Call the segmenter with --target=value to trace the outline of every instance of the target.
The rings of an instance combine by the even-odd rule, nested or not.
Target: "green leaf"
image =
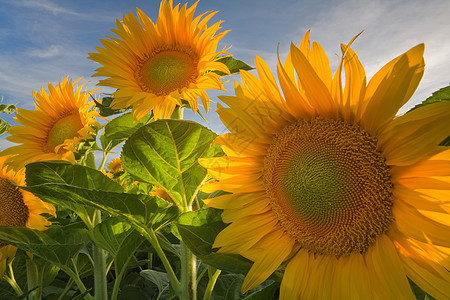
[[[113,257],[116,257],[123,243],[128,236],[135,230],[131,225],[116,218],[110,218],[103,220],[99,225],[95,226],[93,230],[89,231],[90,238],[94,241],[97,246],[108,251]]]
[[[79,165],[73,165],[67,162],[61,161],[46,161],[44,162],[34,162],[26,166],[26,181],[28,186],[36,186],[49,183],[56,184],[64,184],[69,186],[78,187],[95,190],[118,192],[122,192],[123,188],[119,183],[110,179],[101,172],[95,169]],[[50,202],[75,212],[85,223],[89,223],[93,213],[93,209],[83,204],[72,201],[62,201],[50,193],[48,196],[41,194],[42,200]]]
[[[106,250],[115,258],[114,267],[115,265],[116,274],[123,274],[128,264],[134,257],[135,252],[143,242],[141,234],[133,228],[130,224],[123,222],[116,218],[108,218],[96,226],[89,234],[91,238],[97,246]]]
[[[257,287],[249,291],[242,295],[240,291],[244,278],[244,276],[240,274],[221,274],[218,279],[214,288],[211,299],[216,300],[239,300],[237,299],[246,300],[270,300],[275,299],[274,295],[277,290],[280,284],[271,280],[267,280]]]
[[[115,114],[119,114],[124,112],[128,110],[130,108],[120,109],[113,109],[109,107],[114,99],[113,97],[103,97],[101,103],[96,100],[93,98],[92,98],[96,105],[96,106],[99,110],[99,114],[104,117],[110,116]]]
[[[208,255],[201,257],[201,261],[218,269],[224,270],[228,272],[239,274],[247,274],[253,264],[253,262],[237,254],[212,253]]]
[[[41,162],[36,162],[26,165],[26,181],[28,186],[50,183],[54,183],[66,184],[71,186],[84,188],[88,189],[115,192],[119,193],[123,191],[122,187],[117,181],[112,180],[96,169],[79,165],[72,165],[71,163],[63,161],[45,161]]]
[[[441,146],[450,146],[450,137],[449,135],[446,139],[439,144]]]
[[[2,134],[6,132],[10,126],[7,122],[2,119],[0,119],[0,134]]]
[[[222,155],[222,151],[218,145],[211,143],[217,135],[206,127],[192,121],[176,120],[159,120],[140,128],[127,140],[123,148],[121,158],[124,169],[138,180],[143,181],[164,189],[179,207],[183,208],[192,202],[200,186],[207,175],[207,171],[197,163],[198,157],[209,157]]]
[[[165,201],[155,196],[140,194],[131,194],[123,193],[122,187],[117,183],[112,184],[113,181],[108,178],[99,171],[83,166],[50,162],[37,162],[27,165],[26,174],[26,179],[29,185],[23,188],[41,197],[54,203],[58,203],[71,208],[87,207],[99,209],[109,214],[120,218],[129,223],[142,232],[146,232],[148,226],[157,227],[161,226],[173,218],[177,215],[177,208]],[[80,178],[84,176],[88,178]]]
[[[434,298],[429,295],[418,286],[411,280],[408,278],[411,288],[414,294],[418,300],[435,300],[435,298]]]
[[[176,224],[179,233],[185,243],[195,255],[200,257],[206,256],[212,253],[212,246],[218,233],[223,230],[226,226],[222,221],[220,216],[222,211],[214,208],[207,208],[181,214],[176,222]]]
[[[240,70],[244,70],[248,71],[254,69],[254,68],[246,64],[245,62],[241,61],[229,56],[225,57],[222,57],[217,61],[223,63],[227,66],[230,71],[230,74],[234,74],[239,73]],[[219,71],[214,72],[221,76],[228,75],[224,73]]]
[[[448,87],[441,88],[441,89],[437,91],[432,93],[432,96],[429,97],[421,103],[412,108],[412,110],[429,104],[444,101],[450,101],[450,86],[446,86]]]
[[[140,275],[147,280],[148,280],[156,285],[160,294],[169,287],[169,278],[167,273],[153,270],[144,270],[140,272]]]
[[[135,121],[133,116],[131,113],[127,113],[113,119],[105,125],[105,130],[103,134],[104,138],[104,142],[102,139],[102,147],[103,149],[107,148],[109,144],[113,145],[117,145],[123,142],[135,132],[139,128],[151,121],[153,119],[152,115],[147,115],[140,119]]]
[[[246,293],[242,299],[243,300],[269,300],[273,299],[275,293],[279,287],[279,283],[274,281],[268,280],[256,288],[251,290]]]
[[[7,104],[0,104],[0,113],[4,113],[11,114],[15,112],[16,111],[16,107],[14,105],[10,104],[6,105]]]
[[[0,240],[17,247],[23,250],[28,251],[60,267],[68,264],[71,258],[72,258],[87,244],[88,240],[87,232],[85,229],[73,228],[69,226],[61,227],[55,225],[44,231],[33,230],[26,227],[12,227],[0,226]]]

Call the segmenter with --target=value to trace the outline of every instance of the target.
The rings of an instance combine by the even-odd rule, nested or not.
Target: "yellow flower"
[[[157,196],[169,203],[174,204],[174,202],[168,193],[162,188],[156,187],[158,186],[153,186],[152,188],[152,192],[151,190],[150,195],[155,196]]]
[[[399,108],[405,104],[416,89],[424,71],[423,44],[417,46],[391,61],[372,77],[367,86],[365,72],[354,51],[347,45],[341,45],[343,57],[333,77],[329,61],[321,46],[315,42],[310,46],[308,31],[299,47],[292,45],[286,63],[277,62],[279,89],[274,77],[263,60],[256,56],[256,68],[260,79],[245,71],[241,71],[242,85],[235,85],[236,96],[220,97],[230,108],[219,106],[217,111],[230,132],[216,138],[228,156],[202,159],[201,163],[216,180],[202,187],[205,192],[223,190],[233,193],[204,201],[210,206],[223,209],[222,219],[229,225],[217,236],[214,245],[223,253],[238,253],[255,262],[243,282],[242,293],[261,283],[286,260],[287,264],[281,285],[280,299],[415,299],[407,277],[436,299],[450,299],[450,217],[450,148],[437,145],[449,135],[450,121],[450,101],[420,107],[407,114],[396,117]],[[341,81],[342,67],[345,71],[345,86]]]
[[[77,147],[81,140],[94,138],[90,135],[96,131],[92,126],[100,127],[95,118],[99,113],[90,110],[92,105],[87,102],[92,91],[81,91],[82,85],[75,89],[74,85],[79,79],[72,83],[66,78],[55,87],[48,83],[49,95],[42,89],[34,94],[36,111],[19,108],[14,119],[23,126],[11,126],[8,131],[12,135],[6,138],[12,142],[20,144],[9,148],[3,151],[1,155],[14,155],[6,161],[13,168],[18,169],[31,162],[49,160],[67,160],[75,164],[74,152],[77,152]]]
[[[51,223],[41,214],[44,213],[56,216],[54,205],[43,202],[32,194],[17,187],[25,185],[25,170],[24,168],[15,173],[13,170],[7,171],[7,166],[4,165],[7,155],[0,157],[0,226],[25,226],[32,229],[41,230],[45,230]],[[18,248],[0,241],[0,278],[3,278],[7,260],[14,257]]]
[[[115,174],[120,172],[124,169],[123,168],[121,164],[121,159],[119,158],[114,158],[116,159],[112,159],[112,160],[108,165],[107,167],[110,173]]]
[[[160,4],[159,16],[155,25],[144,12],[137,8],[138,20],[131,12],[123,17],[123,22],[117,21],[117,29],[112,31],[119,37],[101,40],[103,47],[96,47],[97,53],[90,53],[89,58],[104,65],[98,69],[94,76],[103,76],[109,78],[99,81],[100,85],[113,87],[117,89],[111,107],[115,109],[132,107],[135,118],[139,119],[153,110],[155,118],[169,118],[177,105],[182,105],[181,100],[187,100],[195,113],[197,110],[199,97],[208,111],[209,98],[204,89],[224,89],[219,77],[214,71],[229,73],[228,67],[217,61],[218,54],[227,53],[223,51],[216,52],[218,42],[228,31],[216,34],[220,27],[221,21],[208,27],[207,22],[216,14],[208,12],[194,18],[194,14],[197,3],[188,8],[186,4],[180,8],[178,4],[173,9],[172,0],[168,2],[164,0]]]

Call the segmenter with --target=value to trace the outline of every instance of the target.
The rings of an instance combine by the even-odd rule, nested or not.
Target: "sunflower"
[[[1,156],[0,161],[0,226],[25,226],[32,229],[41,230],[45,230],[51,223],[41,214],[44,213],[55,216],[55,209],[53,205],[42,201],[30,193],[16,186],[25,186],[25,168],[21,169],[17,172],[11,170],[7,171],[7,166],[4,165],[7,156]],[[17,248],[0,241],[0,279],[4,277],[7,259],[14,258]]]
[[[125,15],[122,22],[117,21],[117,29],[111,30],[119,37],[100,40],[104,48],[96,47],[97,53],[90,53],[89,58],[103,65],[97,69],[93,76],[103,76],[108,78],[99,81],[99,85],[112,87],[117,89],[111,107],[115,109],[132,107],[135,118],[140,119],[152,110],[155,118],[161,117],[166,118],[170,117],[176,106],[182,106],[182,100],[187,100],[195,113],[198,107],[198,97],[208,112],[209,98],[204,89],[224,89],[219,76],[213,71],[217,71],[229,74],[228,68],[222,63],[217,61],[219,54],[228,54],[224,51],[216,52],[218,42],[228,31],[216,34],[220,27],[221,22],[216,23],[208,28],[207,23],[217,12],[207,12],[193,19],[197,2],[187,9],[187,3],[179,9],[179,5],[173,8],[172,0],[168,2],[164,0],[160,4],[159,16],[155,24],[144,12],[136,8],[138,19],[131,13]]]
[[[108,173],[112,173],[112,175],[116,174],[122,171],[123,169],[120,158],[114,158],[116,159],[112,159],[112,160],[108,165],[107,167],[109,171]]]
[[[12,142],[20,144],[4,150],[1,155],[14,155],[6,161],[13,168],[18,169],[30,162],[48,160],[67,160],[73,163],[76,162],[74,154],[80,141],[94,138],[91,134],[95,132],[94,127],[100,127],[95,118],[99,114],[94,111],[90,111],[91,105],[88,101],[91,91],[81,91],[82,85],[75,89],[75,85],[80,79],[73,82],[66,77],[55,87],[48,83],[49,95],[41,88],[40,92],[34,92],[35,104],[36,111],[19,108],[14,119],[23,126],[11,126],[8,131],[11,135],[7,139]]]
[[[230,224],[216,237],[213,247],[220,247],[219,252],[240,254],[254,262],[242,285],[243,293],[261,283],[282,264],[287,265],[281,282],[280,299],[415,299],[408,278],[436,299],[450,299],[450,205],[450,148],[437,145],[449,135],[450,121],[450,102],[441,102],[421,107],[396,118],[399,108],[405,104],[416,89],[424,71],[423,44],[417,46],[391,61],[375,74],[366,86],[365,71],[350,45],[341,45],[343,56],[333,77],[328,58],[317,41],[310,45],[309,31],[298,47],[292,44],[286,62],[277,61],[279,88],[274,77],[263,60],[256,56],[256,68],[260,78],[241,70],[242,85],[235,84],[235,96],[220,97],[230,108],[218,107],[217,112],[230,131],[216,138],[228,156],[200,160],[216,181],[204,185],[203,192],[222,190],[232,193],[204,201],[210,206],[223,209],[222,220]],[[345,86],[341,78],[342,67],[345,72]]]

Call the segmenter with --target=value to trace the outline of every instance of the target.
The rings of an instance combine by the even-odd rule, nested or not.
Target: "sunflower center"
[[[169,49],[165,48],[157,49],[148,57],[141,61],[135,73],[135,77],[139,86],[145,91],[151,93],[161,96],[167,95],[174,91],[189,87],[189,83],[194,83],[196,78],[198,75],[197,69],[198,61],[198,57],[192,50],[179,47],[173,47]]]
[[[372,245],[378,236],[386,231],[392,219],[392,186],[389,167],[385,164],[385,160],[376,148],[376,140],[359,127],[350,125],[341,121],[316,118],[309,121],[302,120],[285,128],[275,138],[268,150],[265,160],[264,181],[272,209],[278,217],[280,226],[302,246],[316,253],[340,256],[355,253],[362,253]]]
[[[78,136],[78,131],[83,128],[83,125],[79,113],[73,113],[59,120],[55,123],[51,129],[48,134],[46,149],[43,151],[50,152],[55,152],[55,147],[59,146],[59,145],[63,144],[66,139],[72,139]],[[61,147],[58,151],[58,153],[64,151]]]
[[[23,196],[19,188],[14,185],[10,180],[6,178],[0,177],[0,226],[25,226],[28,219],[29,212],[27,207],[24,202]]]

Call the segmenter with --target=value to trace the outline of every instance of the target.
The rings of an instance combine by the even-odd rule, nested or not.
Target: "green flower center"
[[[174,47],[170,49],[163,48],[153,51],[150,56],[141,61],[135,73],[135,77],[139,86],[145,91],[160,96],[165,96],[173,92],[189,87],[190,83],[194,83],[198,75],[197,69],[198,61],[197,55],[191,50],[178,47]]]
[[[273,210],[278,217],[280,226],[303,247],[320,254],[347,255],[355,252],[362,253],[375,242],[376,238],[387,230],[392,219],[392,187],[389,168],[380,152],[376,148],[376,140],[359,127],[350,125],[341,121],[316,118],[309,121],[302,120],[285,128],[277,135],[269,148],[265,159],[264,178],[265,186]]]
[[[78,113],[74,113],[63,118],[57,121],[52,127],[48,134],[46,147],[45,151],[51,153],[56,153],[55,147],[63,144],[66,139],[73,139],[79,136],[78,131],[83,128],[82,122]],[[62,148],[59,148],[57,153],[65,152]]]

